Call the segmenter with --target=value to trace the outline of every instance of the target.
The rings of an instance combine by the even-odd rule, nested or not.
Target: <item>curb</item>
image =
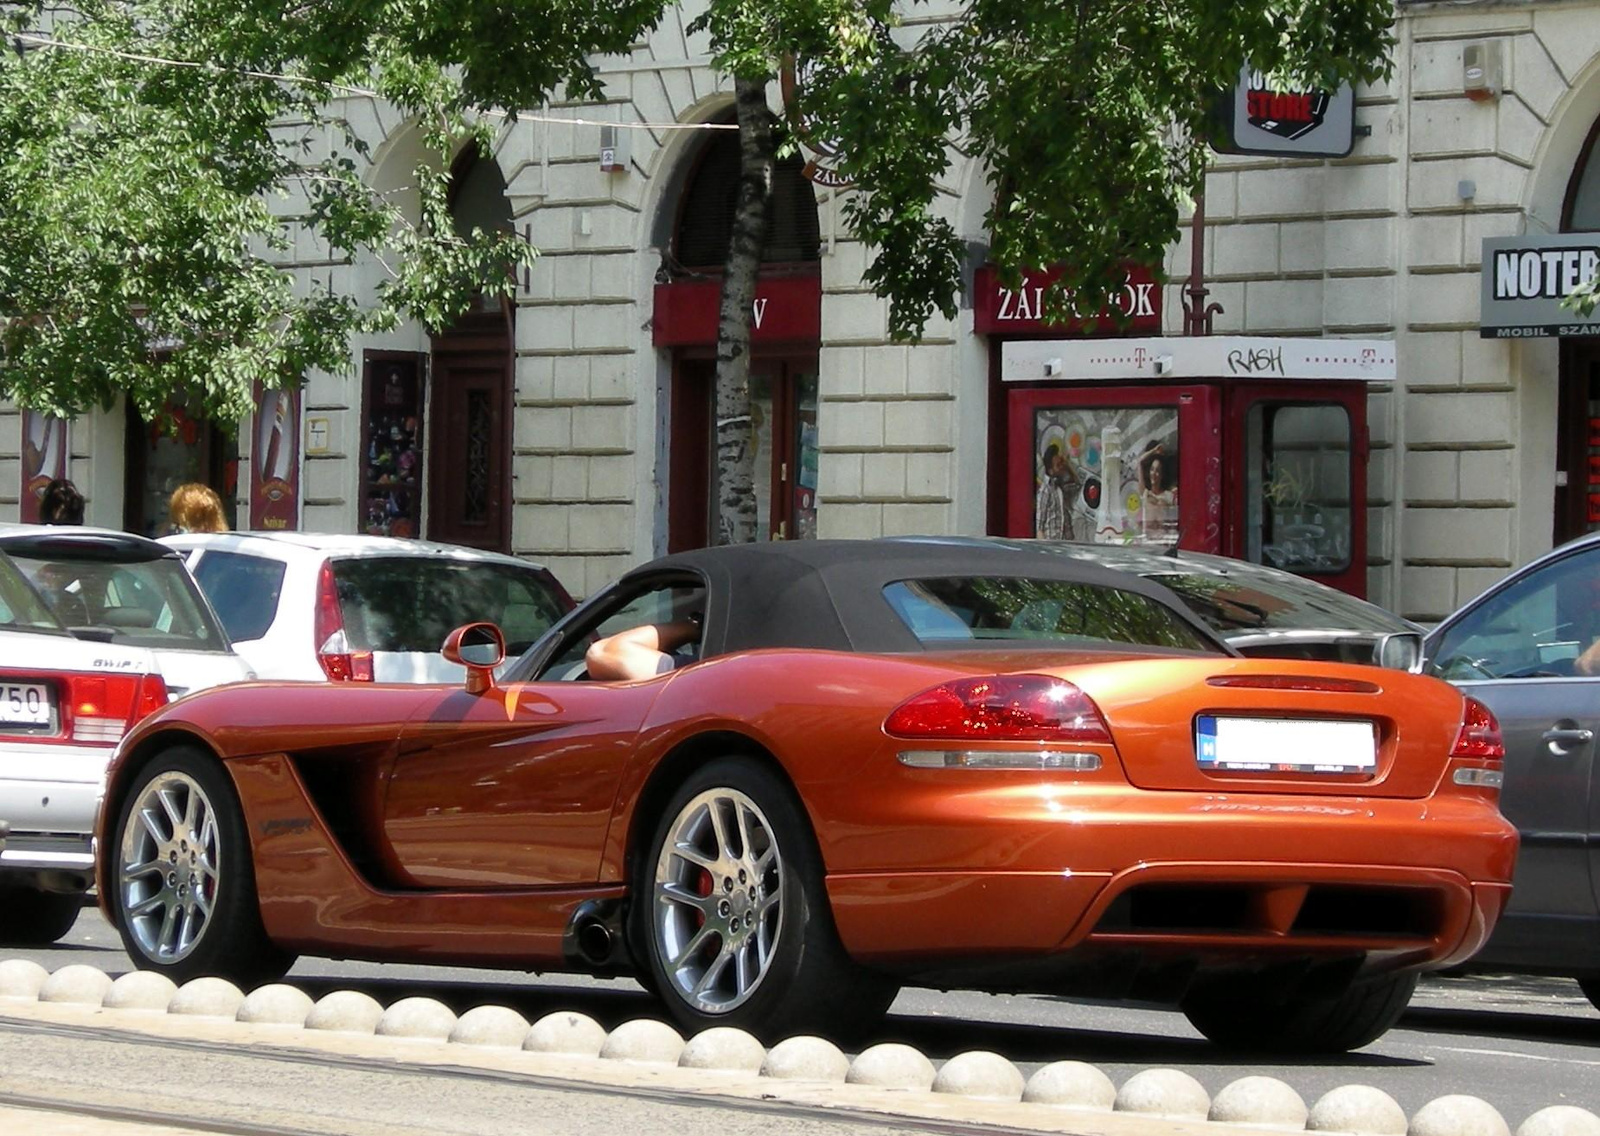
[[[1195,1079],[1175,1069],[1146,1068],[1117,1087],[1094,1065],[1066,1061],[1045,1065],[1027,1079],[1012,1062],[994,1053],[971,1050],[937,1065],[913,1046],[875,1045],[851,1060],[828,1040],[792,1037],[769,1048],[746,1032],[718,1026],[686,1039],[664,1022],[637,1018],[607,1032],[586,1014],[556,1011],[531,1024],[506,1007],[484,1005],[456,1017],[446,1006],[425,998],[404,998],[386,1008],[359,991],[337,990],[316,1001],[292,986],[274,983],[246,994],[218,978],[199,978],[177,987],[158,975],[131,972],[114,981],[96,968],[73,964],[51,973],[30,960],[0,961],[0,1018],[39,1020],[222,1043],[250,1042],[418,1064],[466,1066],[617,1087],[645,1085],[685,1093],[783,1101],[800,1105],[1058,1131],[1071,1115],[1106,1135],[1148,1131],[1152,1122],[1174,1132],[1216,1132],[1219,1126],[1371,1136],[1514,1136],[1495,1107],[1476,1097],[1452,1093],[1426,1103],[1410,1120],[1391,1096],[1375,1087],[1352,1084],[1333,1089],[1308,1107],[1292,1087],[1272,1077],[1237,1078],[1211,1098]],[[1600,1117],[1584,1109],[1556,1104],[1533,1113],[1515,1129],[1515,1136],[1600,1136]]]

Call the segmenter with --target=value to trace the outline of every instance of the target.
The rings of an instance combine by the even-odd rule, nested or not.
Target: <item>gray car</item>
[[[1471,963],[1475,968],[1575,976],[1590,1000],[1600,1008],[1600,770],[1596,770],[1596,732],[1600,730],[1600,649],[1595,649],[1600,632],[1600,533],[1568,543],[1512,574],[1441,623],[1425,639],[1425,667],[1489,706],[1499,720],[1506,748],[1502,810],[1520,831],[1522,842],[1510,902],[1487,946]]]

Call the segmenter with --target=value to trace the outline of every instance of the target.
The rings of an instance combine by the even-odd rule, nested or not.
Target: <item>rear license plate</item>
[[[42,684],[0,682],[0,724],[29,727],[48,727],[53,719],[49,687]]]
[[[1372,722],[1328,719],[1284,719],[1200,716],[1196,728],[1196,754],[1200,769],[1217,771],[1316,774],[1372,773],[1376,766],[1376,731]]]

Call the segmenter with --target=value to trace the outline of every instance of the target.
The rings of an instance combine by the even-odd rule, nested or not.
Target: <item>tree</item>
[[[48,11],[73,51],[19,39],[20,57],[0,64],[0,348],[4,355],[0,390],[26,405],[70,413],[125,389],[148,412],[173,389],[199,389],[213,414],[235,416],[248,408],[251,381],[289,386],[309,367],[342,367],[350,334],[411,315],[437,327],[463,308],[475,286],[500,287],[530,253],[508,237],[455,238],[445,218],[446,156],[467,133],[490,134],[495,111],[533,108],[554,92],[599,96],[592,56],[625,50],[659,20],[665,0],[420,3],[285,6],[280,0],[84,0],[72,11],[0,0],[6,31],[40,30]],[[955,316],[965,250],[938,197],[959,149],[981,162],[993,190],[989,257],[1013,280],[1030,266],[1065,265],[1051,304],[1095,310],[1121,282],[1125,261],[1157,264],[1176,235],[1183,201],[1203,183],[1209,104],[1245,64],[1326,84],[1388,73],[1390,0],[1172,0],[1159,4],[1056,0],[968,0],[959,7],[922,0],[707,0],[694,26],[710,34],[716,65],[734,78],[742,145],[740,204],[725,279],[718,340],[719,487],[733,540],[754,536],[753,457],[738,432],[747,418],[751,310],[776,144],[764,94],[781,58],[794,54],[808,64],[802,117],[841,148],[840,169],[857,187],[844,206],[847,224],[873,249],[866,280],[889,302],[891,334],[914,343],[935,313]],[[439,164],[418,169],[424,224],[409,228],[359,181],[334,96],[367,89],[422,118]],[[370,305],[345,295],[297,295],[254,254],[285,239],[267,199],[293,192],[305,200],[304,218],[342,258],[370,252],[391,266],[392,278]],[[281,124],[299,121],[339,142],[325,153],[306,147]],[[903,22],[949,12],[956,20]]]

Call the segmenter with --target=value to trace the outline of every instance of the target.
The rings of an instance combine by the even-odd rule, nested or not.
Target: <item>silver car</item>
[[[1501,808],[1521,833],[1522,842],[1509,905],[1485,949],[1472,961],[1475,968],[1575,976],[1591,1002],[1600,1008],[1600,770],[1596,766],[1596,736],[1600,721],[1600,533],[1568,543],[1515,572],[1445,620],[1427,636],[1424,648],[1426,670],[1449,680],[1490,707],[1500,722],[1506,750]]]

